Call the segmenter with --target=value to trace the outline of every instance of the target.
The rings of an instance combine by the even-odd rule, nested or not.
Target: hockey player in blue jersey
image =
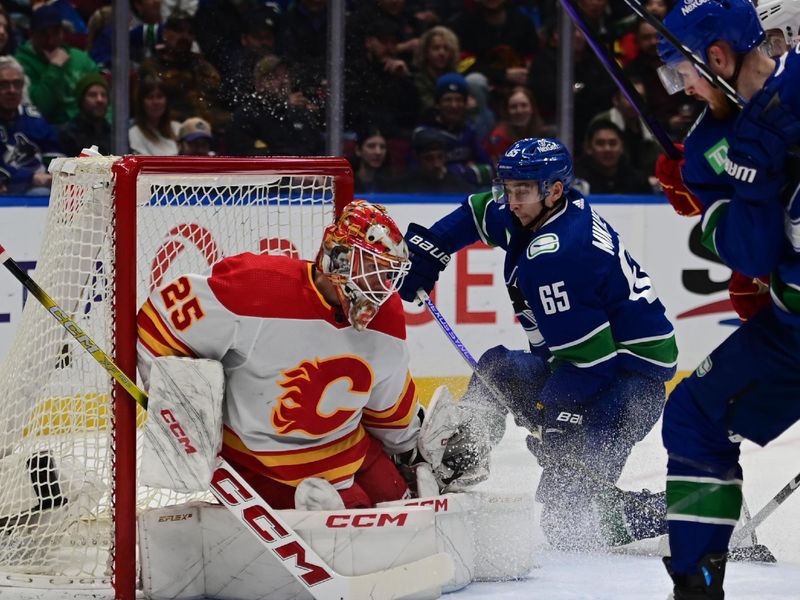
[[[722,599],[727,547],[742,506],[742,471],[738,462],[740,441],[745,438],[764,446],[800,419],[800,208],[796,159],[789,151],[800,139],[800,50],[795,48],[773,60],[759,48],[765,37],[754,7],[746,0],[682,0],[666,17],[664,25],[747,101],[740,115],[726,119],[701,121],[687,140],[686,162],[682,169],[684,181],[701,202],[703,242],[733,269],[749,277],[769,274],[771,305],[748,320],[702,362],[695,372],[675,388],[666,405],[662,436],[668,455],[667,498],[671,557],[664,561],[673,580],[675,600]],[[663,45],[662,53],[689,86],[694,75],[687,63]],[[712,162],[712,156],[722,143],[721,164]],[[716,138],[718,143],[702,150]]]
[[[647,435],[659,418],[665,398],[664,383],[675,374],[677,351],[673,330],[650,279],[625,248],[617,233],[573,187],[572,159],[562,142],[541,137],[516,141],[498,161],[498,179],[493,192],[471,194],[461,206],[428,229],[412,223],[406,235],[413,266],[399,294],[412,301],[420,288],[429,293],[451,254],[479,240],[506,250],[504,276],[516,313],[529,338],[530,351],[513,351],[500,346],[488,350],[479,360],[479,369],[503,396],[498,399],[473,377],[462,403],[477,414],[448,445],[444,462],[454,470],[453,478],[474,482],[484,466],[489,449],[503,433],[486,425],[503,421],[506,409],[533,434],[528,442],[543,470],[536,498],[543,503],[542,525],[550,543],[559,548],[587,549],[619,544],[663,532],[663,513],[644,515],[650,505],[663,506],[663,495],[612,491],[633,446]]]
[[[661,38],[658,47],[659,54],[664,64],[659,71],[665,88],[670,94],[682,91],[707,104],[684,143],[678,147],[682,154],[679,158],[672,158],[663,153],[656,162],[656,175],[667,197],[677,214],[685,216],[700,216],[705,208],[721,198],[730,198],[733,193],[732,185],[725,170],[725,162],[735,120],[739,112],[737,107],[722,90],[700,76],[693,64],[666,39]],[[762,0],[759,4],[758,15],[767,38],[761,47],[770,57],[777,58],[793,46],[800,23],[800,5],[792,0]],[[771,303],[768,272],[759,277],[749,277],[734,271],[729,282],[729,295],[733,306],[742,321],[746,321]]]

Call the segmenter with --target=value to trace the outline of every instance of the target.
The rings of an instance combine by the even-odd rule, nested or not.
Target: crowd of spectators
[[[347,3],[344,95],[346,152],[356,171],[356,192],[424,192],[463,193],[489,187],[498,156],[513,142],[527,136],[556,136],[558,31],[555,0],[351,0]],[[327,0],[130,0],[130,153],[148,155],[321,155],[325,137]],[[48,2],[4,0],[0,12],[0,191],[18,194],[45,194],[50,181],[45,167],[52,156],[76,154],[94,144],[103,155],[111,152],[110,106],[113,20],[111,0],[52,0]],[[653,170],[659,147],[627,99],[617,89],[580,32],[574,30],[574,143],[577,173],[589,193],[657,193]],[[657,34],[651,25],[634,18],[622,0],[577,0],[588,21],[616,58],[665,130],[680,141],[699,112],[698,104],[684,94],[667,95],[658,78]],[[660,17],[668,11],[667,0],[647,0],[644,7]]]

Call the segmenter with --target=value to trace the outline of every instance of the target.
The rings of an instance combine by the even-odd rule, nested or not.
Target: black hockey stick
[[[744,99],[725,81],[711,71],[704,61],[688,48],[673,34],[663,24],[657,17],[649,12],[636,0],[625,0],[626,4],[640,17],[651,25],[668,41],[695,66],[700,75],[718,88],[722,90],[729,99],[741,108],[745,103]]]
[[[210,484],[210,491],[220,503],[230,510],[242,526],[256,538],[311,596],[319,600],[340,600],[354,598],[371,598],[375,600],[389,600],[440,587],[453,577],[454,565],[449,555],[442,552],[402,565],[363,575],[346,576],[335,572],[299,534],[289,526],[279,512],[272,508],[228,462],[220,456]],[[111,359],[10,256],[0,243],[0,261],[123,388],[146,410],[148,394],[136,385]],[[53,485],[48,479],[39,483],[39,489]]]
[[[596,34],[586,21],[582,12],[573,0],[561,0],[562,5],[574,23],[583,34],[587,42],[594,51],[597,57],[615,83],[629,101],[640,117],[664,150],[668,157],[674,160],[679,160],[682,156],[669,136],[652,113],[645,106],[644,100],[633,86],[616,61],[609,53],[608,49],[599,41]]]

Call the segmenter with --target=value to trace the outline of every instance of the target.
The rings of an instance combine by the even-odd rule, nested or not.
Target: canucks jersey
[[[677,361],[677,349],[672,326],[649,278],[627,251],[617,233],[575,189],[567,191],[567,202],[536,231],[523,230],[506,206],[497,204],[490,193],[471,194],[458,209],[435,224],[432,231],[450,243],[453,252],[479,240],[506,250],[504,275],[521,322],[526,329],[533,351],[551,358],[554,370],[540,398],[545,403],[551,398],[561,402],[583,402],[610,383],[621,370],[636,371],[665,382],[674,375]]]
[[[401,300],[395,293],[381,308],[366,330],[359,332],[352,328],[337,307],[330,306],[313,283],[313,264],[281,256],[243,254],[221,260],[207,275],[187,274],[157,289],[140,309],[137,317],[139,369],[146,384],[153,357],[169,355],[209,358],[222,362],[226,376],[223,455],[284,484],[295,485],[307,477],[324,477],[340,490],[349,487],[365,456],[369,441],[367,431],[382,442],[389,453],[405,452],[414,446],[419,426],[415,385],[408,371],[409,354],[405,340],[405,324]]]
[[[62,155],[54,128],[38,113],[34,106],[20,105],[13,119],[0,120],[0,174],[7,179],[8,193],[25,193],[31,185],[31,179],[35,173],[45,172],[47,162],[54,157]]]
[[[787,185],[780,199],[766,199],[762,202],[751,202],[737,196],[736,180],[725,173],[725,161],[735,119],[716,120],[709,111],[705,111],[685,142],[685,162],[682,173],[685,184],[703,202],[704,210],[702,224],[704,245],[717,254],[730,267],[751,277],[770,275],[770,291],[779,319],[800,326],[800,197],[800,190],[797,164],[800,159],[791,156],[787,162]],[[763,93],[778,94],[785,105],[800,119],[800,95],[797,91],[800,83],[800,46],[778,58],[775,71],[765,85]]]

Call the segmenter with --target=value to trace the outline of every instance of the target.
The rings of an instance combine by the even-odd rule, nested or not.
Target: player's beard
[[[714,118],[720,120],[725,120],[734,116],[737,112],[738,108],[721,90],[714,88],[714,96],[707,102],[710,110]]]

